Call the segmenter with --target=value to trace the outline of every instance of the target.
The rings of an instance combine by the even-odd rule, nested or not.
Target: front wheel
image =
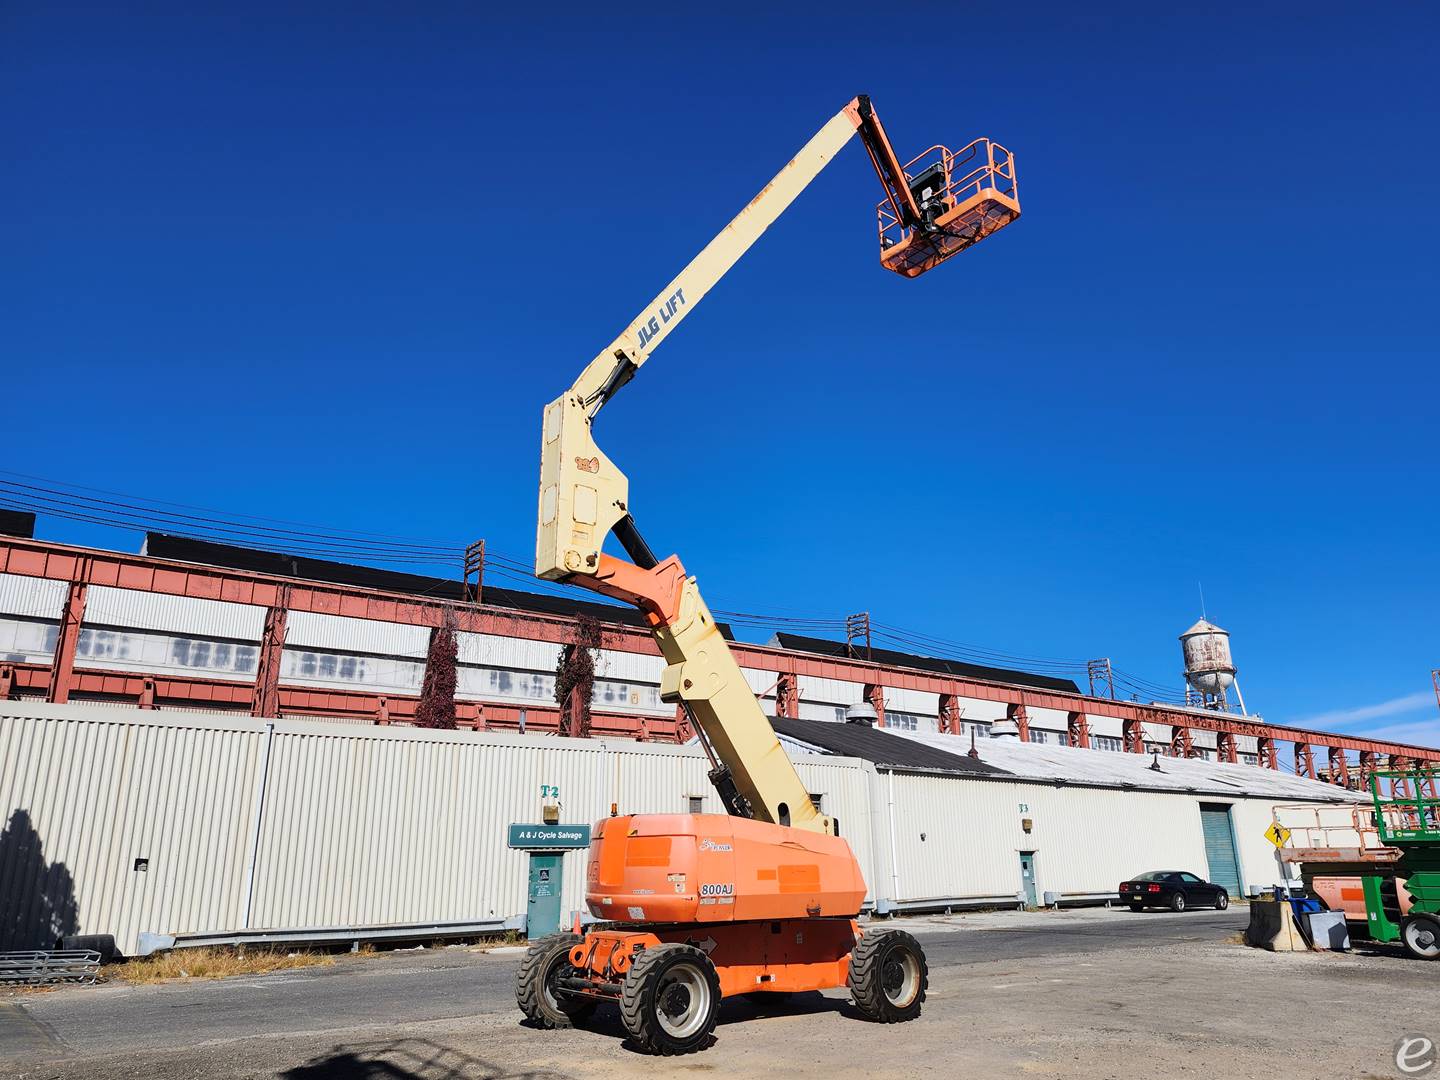
[[[887,929],[866,931],[851,953],[848,983],[855,1004],[867,1018],[880,1023],[896,1023],[911,1020],[920,1014],[928,986],[928,966],[921,945],[908,932]]]
[[[1214,905],[1216,910],[1226,910],[1229,905],[1229,899],[1228,894],[1222,891],[1217,897]]]
[[[516,997],[520,1009],[534,1025],[548,1029],[566,1028],[583,1024],[596,1009],[596,1001],[569,996],[559,989],[557,980],[573,971],[568,956],[570,948],[584,939],[574,933],[556,933],[542,938],[530,944],[517,972]]]
[[[1431,960],[1440,959],[1440,918],[1430,914],[1420,913],[1408,916],[1402,923],[1401,935],[1406,951],[1418,959]]]
[[[621,1017],[627,1032],[643,1050],[652,1054],[673,1055],[692,1053],[709,1045],[717,1022],[721,993],[718,974],[708,956],[700,949],[685,944],[667,943],[646,949],[637,956],[623,982],[621,993]]]
[[[1186,899],[1183,893],[1176,892],[1172,897],[1169,905],[1172,911],[1179,913],[1186,909]]]

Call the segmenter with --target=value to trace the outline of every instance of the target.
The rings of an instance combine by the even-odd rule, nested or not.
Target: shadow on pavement
[[[565,1074],[544,1070],[512,1070],[436,1043],[421,1039],[398,1039],[338,1046],[304,1064],[277,1074],[284,1080],[566,1080]]]

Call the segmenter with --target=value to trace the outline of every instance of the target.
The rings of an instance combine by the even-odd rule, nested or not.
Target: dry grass
[[[289,969],[332,965],[336,961],[332,955],[312,952],[290,952],[250,949],[244,950],[211,947],[207,948],[178,949],[144,958],[130,960],[105,970],[107,978],[138,984],[146,984],[186,978],[213,979],[241,975],[258,975]]]

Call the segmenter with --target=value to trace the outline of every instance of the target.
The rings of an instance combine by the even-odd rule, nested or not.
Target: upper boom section
[[[833,832],[833,823],[816,810],[697,589],[674,556],[660,563],[640,537],[628,508],[628,480],[594,443],[592,424],[599,411],[681,321],[858,131],[886,191],[885,211],[905,234],[906,276],[919,274],[968,245],[937,239],[956,220],[953,206],[940,211],[931,179],[913,177],[901,166],[867,97],[854,98],[822,127],[760,193],[673,279],[623,332],[587,365],[568,391],[547,406],[544,415],[535,574],[544,579],[566,581],[634,604],[644,612],[667,665],[662,677],[661,700],[685,705],[717,767],[711,775],[733,813],[819,832]],[[656,442],[670,455],[687,451],[684,400],[653,421]],[[633,563],[602,553],[604,540],[614,531]]]
[[[629,326],[586,367],[571,387],[571,394],[580,398],[591,410],[596,410],[645,363],[649,356],[694,307],[810,183],[863,124],[862,109],[874,119],[866,98],[856,97],[825,124],[759,194],[649,303]]]

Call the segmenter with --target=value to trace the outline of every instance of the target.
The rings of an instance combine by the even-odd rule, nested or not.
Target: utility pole
[[[872,660],[870,616],[868,612],[863,612],[846,616],[846,652],[851,658],[858,659],[862,658],[860,647],[863,642],[863,659]]]
[[[1115,694],[1112,665],[1109,657],[1087,661],[1087,672],[1091,697],[1107,696],[1111,699],[1115,700]]]

